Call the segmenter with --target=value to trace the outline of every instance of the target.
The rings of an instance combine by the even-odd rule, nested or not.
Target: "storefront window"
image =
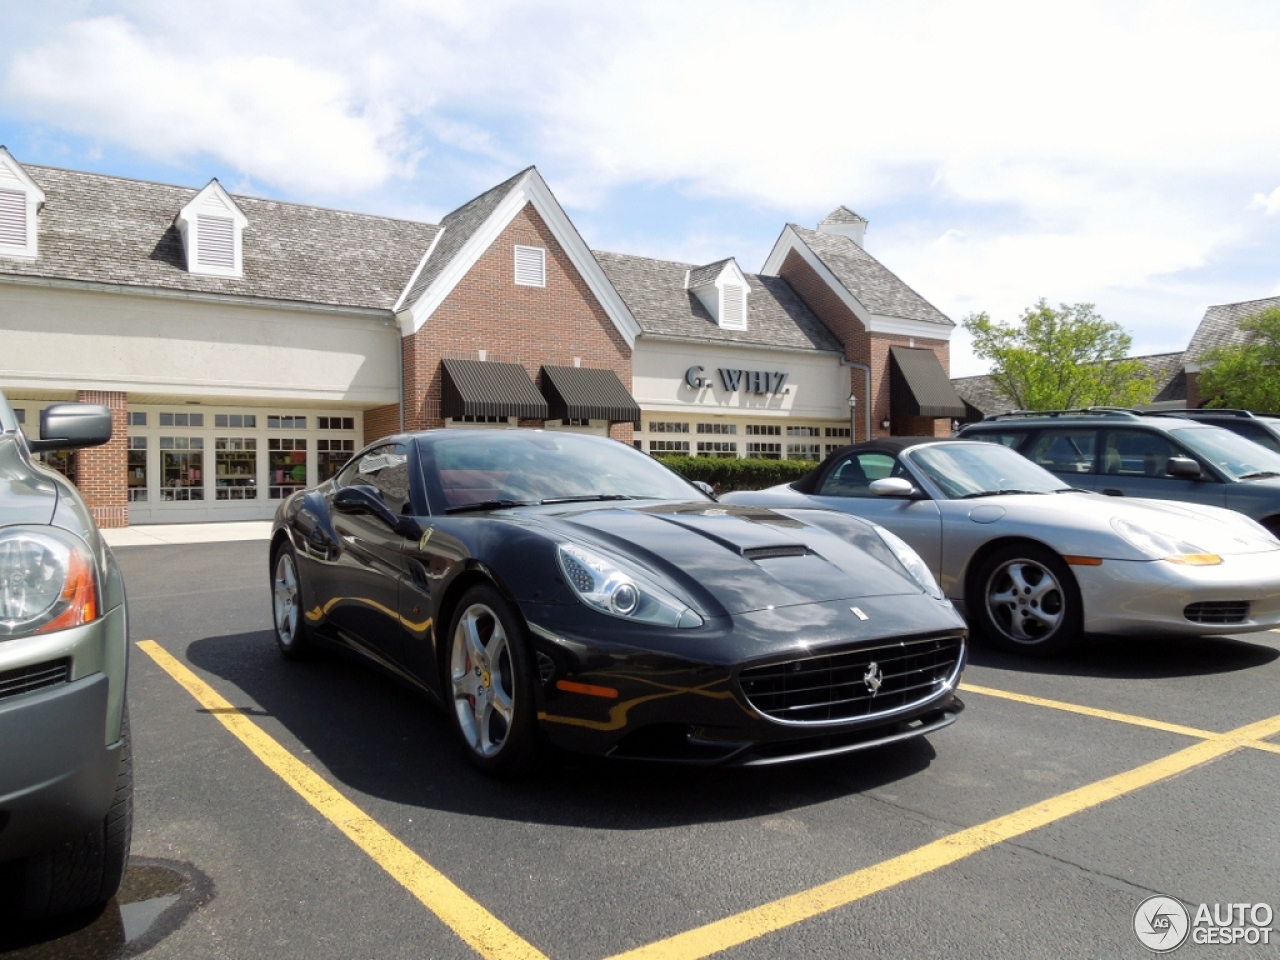
[[[147,426],[147,413],[144,411],[131,411],[128,415],[128,421],[130,426]]]
[[[204,413],[159,413],[159,426],[204,427]]]
[[[25,412],[25,408],[14,408],[14,413],[17,421],[20,425],[24,425],[26,421]]]
[[[752,442],[747,444],[747,455],[752,458],[773,459],[781,459],[781,443],[757,442]]]
[[[77,479],[76,451],[72,450],[44,451],[41,456],[45,465],[61,474],[74,484]]]
[[[354,452],[354,441],[350,439],[318,439],[317,444],[317,460],[318,482],[324,482],[334,476],[351,457]]]
[[[307,486],[307,475],[306,458],[307,440],[300,438],[270,438],[268,442],[269,464],[269,499],[282,499]]]
[[[354,417],[317,417],[317,428],[321,430],[355,430]]]
[[[737,443],[712,441],[698,441],[697,446],[697,452],[700,457],[714,457],[737,458]]]
[[[774,424],[748,424],[746,427],[746,434],[750,436],[781,436],[781,429],[780,425]]]
[[[269,415],[267,418],[267,424],[269,429],[307,429],[307,417],[303,416],[279,416]]]
[[[215,428],[237,429],[246,428],[252,429],[256,428],[256,414],[215,414]]]
[[[688,455],[690,447],[688,441],[678,441],[654,440],[650,442],[650,454],[679,454]]]
[[[788,426],[786,432],[787,437],[817,437],[821,436],[821,428],[816,426]]]
[[[147,471],[147,438],[143,436],[130,436],[128,440],[127,461],[127,493],[129,502],[146,502],[148,498]],[[131,414],[131,420],[139,414]]]
[[[737,424],[725,423],[699,423],[696,431],[700,434],[725,435],[737,435]]]
[[[257,498],[257,461],[256,438],[217,438],[215,442],[216,500],[252,500]],[[220,414],[216,419],[223,419]]]
[[[825,427],[825,437],[830,438],[843,438],[847,439],[851,436],[849,427]]]
[[[689,433],[689,424],[680,422],[648,422],[648,429],[650,433]]]
[[[788,444],[786,459],[793,460],[816,460],[821,459],[821,448],[820,444]]]
[[[203,501],[203,439],[198,437],[162,437],[158,440],[161,454],[161,501]],[[186,416],[186,414],[161,414],[161,422],[167,416]]]

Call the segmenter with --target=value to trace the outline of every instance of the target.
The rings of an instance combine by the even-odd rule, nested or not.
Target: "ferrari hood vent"
[[[787,557],[796,557],[808,555],[811,551],[804,545],[796,544],[794,545],[784,545],[749,547],[742,550],[742,556],[753,561]]]

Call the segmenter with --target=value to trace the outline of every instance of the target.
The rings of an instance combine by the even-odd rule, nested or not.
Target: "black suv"
[[[1189,501],[1237,510],[1280,535],[1280,455],[1217,425],[1176,416],[1175,412],[1150,414],[1125,409],[1096,407],[1079,410],[1020,412],[995,416],[960,430],[960,438],[996,442],[1010,447],[1077,487],[1110,495]]]
[[[104,904],[119,888],[129,852],[132,817],[132,782],[125,691],[128,651],[124,585],[118,565],[75,487],[67,479],[31,459],[32,452],[98,445],[111,439],[111,411],[96,404],[52,404],[42,412],[39,439],[27,439],[4,395],[0,392],[0,931],[20,920],[38,920]]]
[[[1209,408],[1189,410],[1161,411],[1150,415],[1177,417],[1215,425],[1237,434],[1280,454],[1280,414],[1268,413],[1256,413],[1246,410]]]

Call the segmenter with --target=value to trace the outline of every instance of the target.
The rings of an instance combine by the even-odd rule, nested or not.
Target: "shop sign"
[[[717,368],[717,374],[725,392],[732,393],[739,391],[761,395],[781,395],[788,392],[785,386],[789,376],[786,372]],[[699,364],[686,369],[685,382],[690,388],[697,389],[713,385],[713,380],[704,376],[705,368]]]

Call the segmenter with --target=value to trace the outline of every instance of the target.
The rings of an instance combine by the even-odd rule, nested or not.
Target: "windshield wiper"
[[[1264,470],[1241,475],[1238,479],[1242,480],[1259,479],[1271,478],[1280,476],[1279,472]]]
[[[622,500],[631,500],[637,498],[623,494],[600,494],[598,495],[589,495],[541,499],[540,503],[544,505],[583,502],[615,501]]]
[[[1045,491],[1034,491],[1018,489],[1000,489],[989,491],[979,491],[963,495],[957,499],[962,500],[1001,495],[1030,494],[1040,495]]]
[[[447,508],[445,514],[451,514],[478,511],[508,509],[523,506],[533,505],[535,501],[521,501],[509,499],[494,499],[455,506]]]

